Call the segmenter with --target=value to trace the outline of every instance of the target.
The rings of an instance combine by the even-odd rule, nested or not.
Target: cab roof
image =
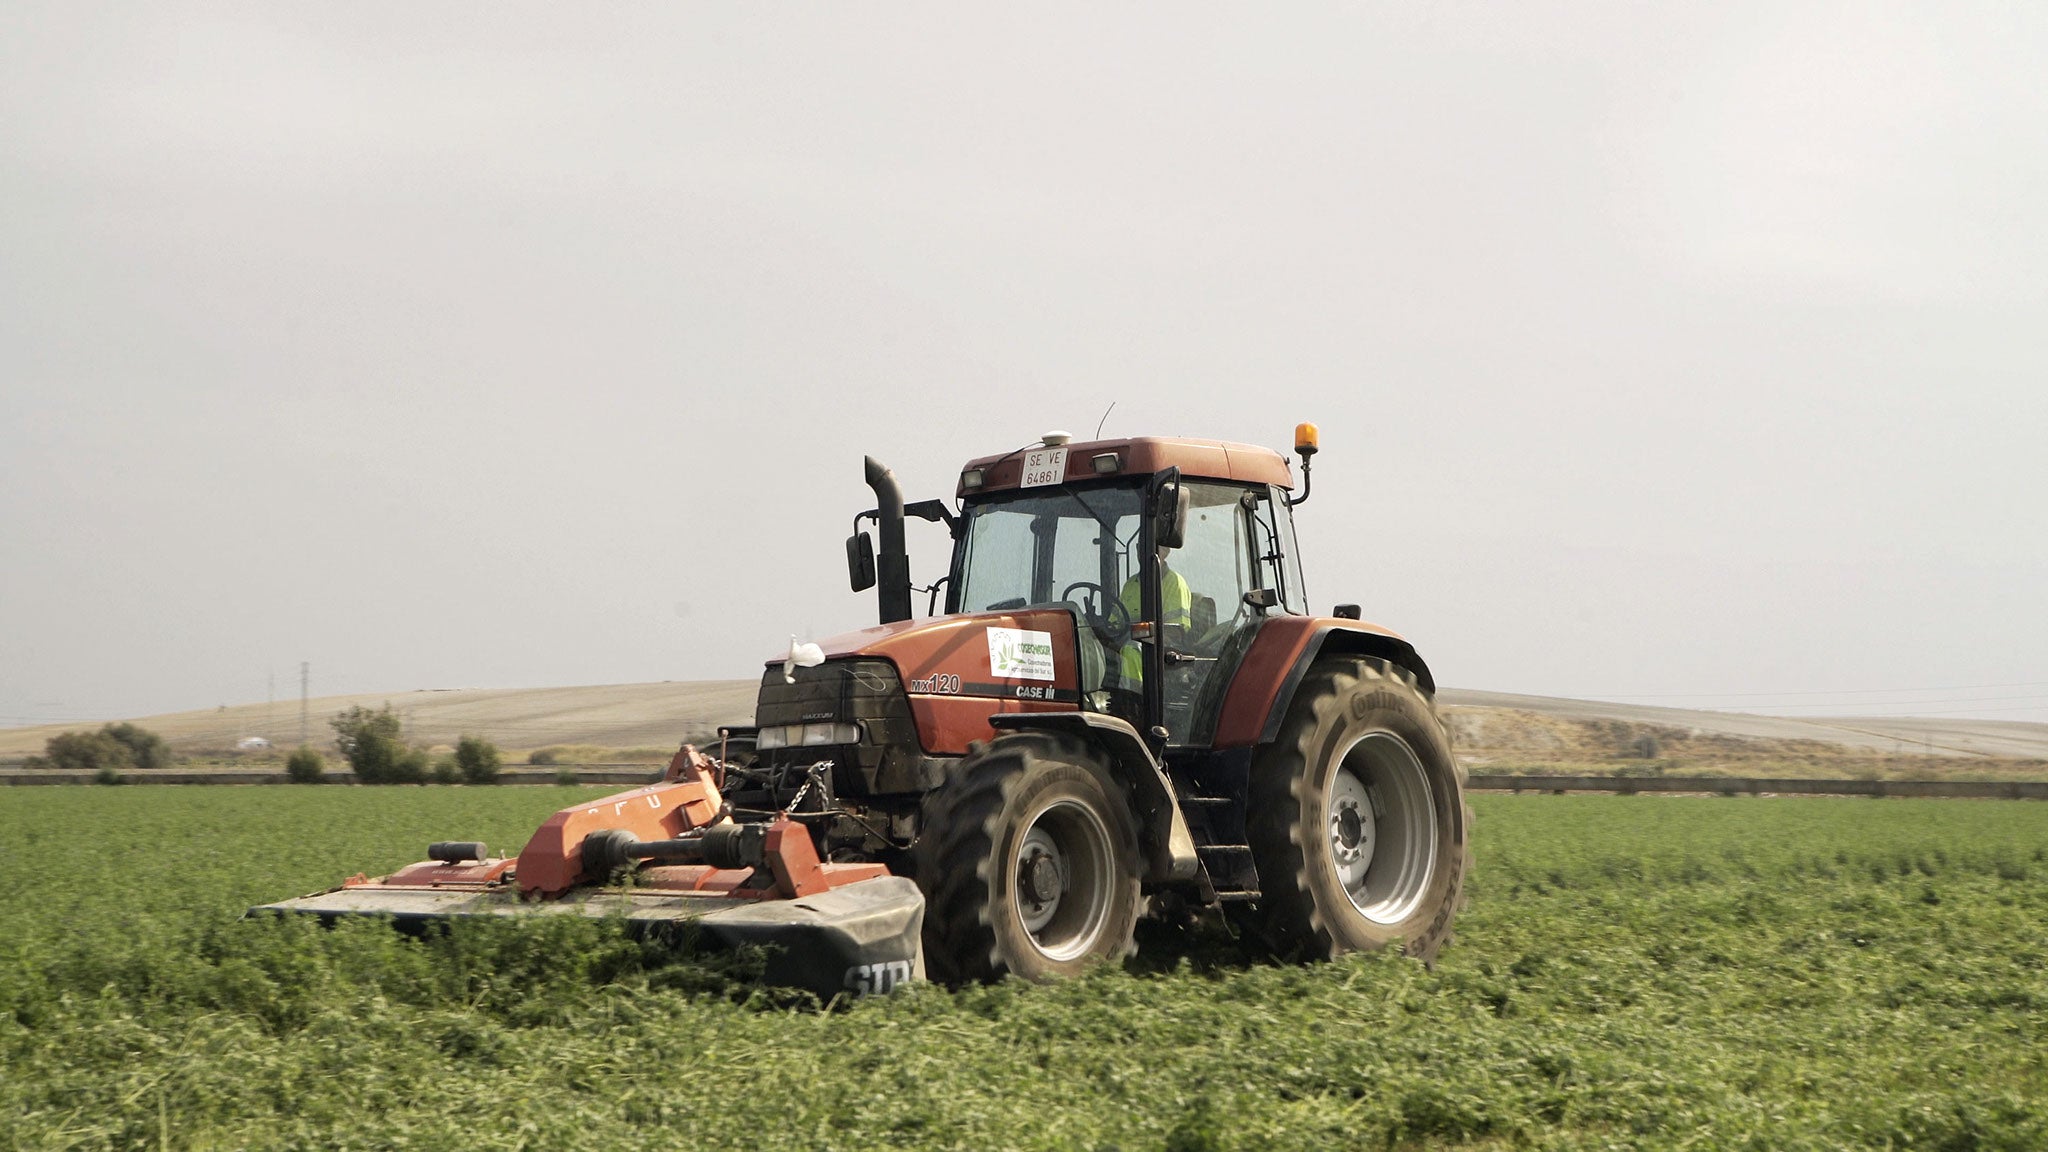
[[[965,464],[955,497],[963,497],[1018,488],[1027,458],[1061,448],[1065,449],[1064,481],[1076,481],[1121,476],[1144,476],[1176,466],[1184,477],[1293,487],[1288,458],[1265,447],[1215,440],[1182,438],[1136,437],[1071,443],[1061,446],[1034,445],[1008,453],[977,458]],[[1098,471],[1096,457],[1115,454],[1118,467],[1108,472]],[[978,470],[983,473],[981,484],[972,488],[965,483],[966,474]]]

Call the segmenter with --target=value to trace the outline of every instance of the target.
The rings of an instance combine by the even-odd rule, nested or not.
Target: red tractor
[[[321,913],[372,911],[418,916],[518,910],[563,900],[590,913],[629,897],[634,920],[697,918],[721,938],[778,942],[787,952],[782,978],[823,991],[878,991],[926,969],[947,982],[1063,975],[1130,951],[1137,918],[1220,906],[1237,926],[1284,954],[1323,958],[1400,941],[1408,954],[1430,959],[1448,938],[1467,866],[1467,810],[1428,668],[1409,643],[1342,604],[1328,617],[1309,611],[1291,510],[1306,498],[1316,429],[1299,427],[1300,495],[1286,457],[1265,448],[1207,440],[1139,438],[1070,443],[1064,435],[966,464],[957,483],[958,510],[936,499],[906,505],[888,468],[865,461],[878,506],[857,516],[847,555],[854,590],[877,589],[881,622],[768,663],[753,727],[725,729],[711,756],[680,752],[665,784],[558,814],[515,861],[486,859],[481,845],[437,845],[440,862],[277,907]],[[924,590],[945,614],[913,619],[905,517],[944,524],[954,542],[949,573]],[[604,886],[631,868],[630,897]],[[858,525],[874,520],[880,549]]]

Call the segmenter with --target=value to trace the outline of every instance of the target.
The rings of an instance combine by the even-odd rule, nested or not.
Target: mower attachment
[[[699,938],[726,947],[763,946],[766,982],[810,990],[822,999],[883,993],[925,975],[920,944],[924,901],[916,884],[878,865],[819,862],[808,830],[785,814],[768,823],[739,824],[724,816],[713,762],[685,744],[659,784],[561,810],[541,826],[515,861],[489,856],[481,843],[455,841],[433,844],[429,859],[375,880],[360,874],[322,893],[260,906],[251,912],[309,914],[328,922],[344,916],[379,916],[407,928],[459,917],[559,914],[622,918],[635,932],[666,931],[693,924]],[[609,883],[616,874],[627,878],[623,887]]]

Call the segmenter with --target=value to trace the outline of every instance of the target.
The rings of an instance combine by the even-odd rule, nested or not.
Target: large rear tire
[[[1243,915],[1242,922],[1279,953],[1321,959],[1401,942],[1406,954],[1431,962],[1449,938],[1469,865],[1468,824],[1462,784],[1444,727],[1410,671],[1380,659],[1335,656],[1315,662],[1298,688],[1276,740],[1255,757],[1248,799],[1248,834],[1262,895]]]
[[[1034,981],[1066,976],[1129,953],[1140,902],[1135,823],[1101,756],[1077,739],[1049,732],[1008,733],[971,751],[955,767],[947,783],[927,797],[914,857],[916,878],[927,899],[924,923],[925,962],[933,977],[953,984],[996,980],[1009,973]]]

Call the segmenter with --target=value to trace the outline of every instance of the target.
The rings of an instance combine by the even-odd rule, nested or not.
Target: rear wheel
[[[1008,973],[1035,980],[1076,973],[1095,963],[1128,954],[1140,902],[1134,820],[1099,755],[1077,739],[1051,733],[1025,732],[1004,735],[963,757],[946,784],[928,797],[915,857],[916,878],[927,899],[924,927],[927,966],[937,978],[956,983],[997,979]]]
[[[1410,672],[1373,658],[1330,658],[1316,662],[1302,682],[1275,741],[1254,762],[1248,806],[1248,832],[1263,896],[1244,914],[1247,924],[1276,951],[1318,958],[1377,948],[1400,939],[1407,954],[1431,961],[1449,937],[1469,860],[1462,784],[1442,725]]]

